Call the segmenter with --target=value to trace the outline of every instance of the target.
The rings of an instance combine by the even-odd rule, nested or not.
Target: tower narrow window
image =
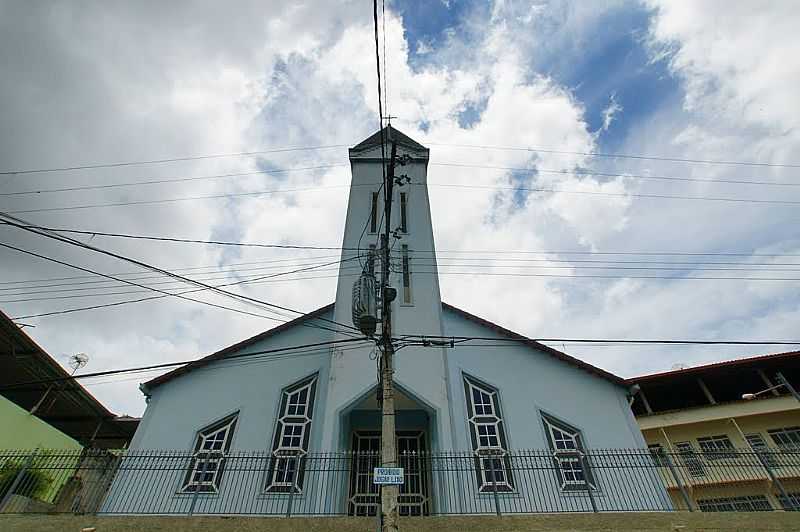
[[[266,490],[270,492],[289,492],[293,489],[298,492],[302,491],[304,472],[302,457],[308,453],[317,379],[316,374],[284,389],[281,393],[280,411],[276,424]]]
[[[468,417],[472,447],[475,458],[475,469],[480,492],[493,492],[496,485],[497,492],[506,491],[512,491],[514,488],[503,421],[496,389],[471,377],[464,376],[464,383]]]
[[[407,224],[407,205],[408,201],[406,192],[400,192],[400,231],[403,233],[408,233]]]
[[[408,246],[406,245],[402,245],[401,253],[402,267],[403,304],[412,304],[411,283],[410,260]]]
[[[591,471],[584,467],[586,462],[581,434],[579,430],[551,416],[542,415],[546,435],[553,457],[562,490],[572,490],[579,489],[584,491],[587,487],[587,482],[592,488],[594,483]]]
[[[237,412],[202,429],[197,433],[193,457],[185,477],[181,491],[186,492],[195,492],[216,493],[219,489],[224,469],[226,455],[230,448],[238,416]]]
[[[378,196],[379,196],[378,192],[372,192],[371,195],[370,223],[370,233],[376,233],[378,229]]]

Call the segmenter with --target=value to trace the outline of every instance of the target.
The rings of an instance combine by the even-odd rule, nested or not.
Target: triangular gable
[[[390,138],[398,144],[414,150],[428,151],[428,149],[395,128],[387,125],[381,132],[380,130],[350,149],[351,152],[360,152],[375,147],[380,146],[382,139],[381,135],[383,132],[383,139],[389,147],[390,143],[389,140]]]
[[[325,306],[249,338],[218,351],[207,356],[180,367],[144,383],[139,388],[146,394],[156,387],[197,368],[202,367],[261,341],[269,338],[296,326],[300,325],[304,322],[322,315],[333,310],[334,304],[332,303]]]
[[[442,302],[442,306],[443,310],[452,312],[457,315],[467,320],[487,328],[504,336],[517,340],[521,343],[537,350],[548,354],[562,361],[600,377],[620,386],[626,386],[625,379],[562,352],[484,319],[453,306],[446,303]]]

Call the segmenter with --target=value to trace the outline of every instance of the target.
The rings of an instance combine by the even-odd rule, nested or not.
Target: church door
[[[404,484],[400,486],[399,501],[399,514],[405,516],[419,516],[428,514],[428,480],[425,459],[418,454],[425,451],[425,434],[421,431],[397,431],[397,446],[400,466],[404,468]],[[353,450],[356,454],[350,476],[350,496],[348,500],[348,514],[358,516],[375,516],[380,503],[380,495],[377,486],[372,483],[373,469],[380,464],[380,434],[372,431],[358,431],[353,434]]]

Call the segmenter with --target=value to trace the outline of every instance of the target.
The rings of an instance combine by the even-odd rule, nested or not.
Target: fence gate
[[[399,501],[399,514],[406,516],[417,516],[429,514],[428,475],[424,460],[419,453],[425,451],[425,433],[421,431],[397,431],[397,446],[399,466],[404,468],[404,484],[400,486]],[[380,432],[356,431],[353,436],[353,450],[356,454],[351,472],[348,505],[348,515],[361,516],[375,516],[380,504],[380,496],[378,487],[372,483],[373,469],[380,465]]]

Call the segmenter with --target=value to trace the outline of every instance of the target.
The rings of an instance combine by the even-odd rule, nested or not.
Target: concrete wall
[[[80,443],[20,407],[4,397],[0,396],[0,443],[0,449],[14,450],[19,449],[81,449],[82,447]]]
[[[658,531],[669,532],[718,531],[733,532],[772,531],[795,531],[800,529],[800,513],[776,512],[766,516],[762,513],[722,513],[710,514],[694,513],[579,514],[489,517],[481,516],[400,519],[400,528],[405,532],[446,532],[483,531],[504,532],[557,531],[585,532],[594,531]],[[290,519],[268,518],[182,517],[108,517],[88,516],[0,516],[0,530],[12,530],[16,532],[48,532],[77,531],[88,528],[95,528],[100,532],[137,532],[143,530],[154,532],[343,532],[371,532],[375,530],[375,520],[366,518],[294,518]]]

